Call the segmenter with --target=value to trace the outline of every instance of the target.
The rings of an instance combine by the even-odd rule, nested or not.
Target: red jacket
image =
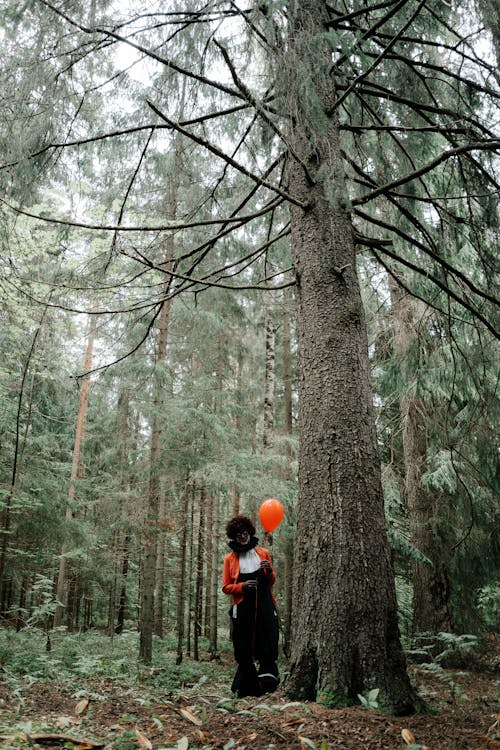
[[[224,593],[232,596],[232,604],[240,604],[243,600],[243,583],[237,581],[239,574],[239,555],[234,551],[232,551],[225,556],[224,561],[222,581],[222,589]],[[267,560],[271,562],[269,551],[267,549],[256,546],[255,550],[261,560]],[[272,568],[264,573],[267,576],[270,588],[275,583],[275,574]]]

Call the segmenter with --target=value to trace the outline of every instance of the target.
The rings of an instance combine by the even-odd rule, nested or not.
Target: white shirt
[[[245,574],[256,572],[260,567],[261,560],[254,548],[250,550],[239,554],[239,565],[240,573]]]

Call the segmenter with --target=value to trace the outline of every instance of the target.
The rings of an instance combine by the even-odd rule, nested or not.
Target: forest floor
[[[86,750],[102,747],[112,750],[192,750],[196,749],[275,750],[316,748],[322,750],[472,750],[500,747],[500,710],[498,690],[498,640],[484,671],[453,669],[424,665],[410,667],[412,681],[428,708],[427,712],[407,717],[392,717],[361,705],[343,709],[333,709],[319,703],[290,701],[281,691],[258,698],[235,700],[228,687],[233,666],[231,653],[224,653],[217,663],[206,661],[206,672],[192,684],[182,684],[174,691],[162,687],[158,668],[144,669],[139,680],[132,684],[126,679],[87,676],[72,680],[23,679],[14,690],[12,679],[0,679],[0,745],[7,749]]]

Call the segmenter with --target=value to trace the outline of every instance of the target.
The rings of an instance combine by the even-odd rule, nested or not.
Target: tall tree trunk
[[[28,583],[28,576],[24,575],[22,579],[20,587],[18,608],[16,620],[16,632],[20,631],[26,622],[27,619],[26,614],[26,598]]]
[[[113,558],[113,572],[109,588],[108,619],[107,627],[109,637],[113,638],[116,631],[116,624],[115,626],[117,611],[117,592],[119,584],[121,563],[120,556],[120,533],[116,530],[113,536],[113,548],[112,552]]]
[[[197,555],[196,578],[195,598],[194,607],[194,623],[193,658],[198,661],[199,659],[199,637],[201,634],[203,602],[203,581],[205,545],[205,507],[206,489],[202,483],[200,490],[199,497],[199,514]]]
[[[217,493],[213,499],[213,527],[214,531],[213,535],[212,554],[212,570],[211,579],[207,584],[211,587],[210,616],[210,627],[209,631],[210,647],[210,652],[213,658],[217,654],[218,646],[218,603],[219,581],[219,544],[220,540],[219,527],[219,521],[220,499]]]
[[[265,372],[264,417],[263,444],[264,450],[271,448],[273,443],[274,419],[274,403],[275,381],[275,354],[276,326],[273,319],[271,310],[268,308],[266,314],[266,319],[265,328],[266,332],[265,361]]]
[[[210,638],[212,595],[213,557],[213,540],[214,534],[213,515],[214,497],[212,491],[206,492],[206,515],[205,532],[204,536],[205,540],[205,548],[204,552],[206,564],[205,579],[206,583],[205,588],[204,626],[203,630],[205,637]]]
[[[96,328],[96,315],[91,315],[87,347],[84,364],[84,372],[87,373],[82,380],[77,418],[75,440],[74,444],[65,518],[67,525],[73,518],[76,485],[79,473],[81,473],[81,459],[85,430],[88,401],[88,392],[91,378],[90,373],[92,366],[93,352]],[[56,598],[59,603],[55,609],[53,623],[54,627],[60,626],[62,620],[66,581],[67,565],[66,553],[69,547],[65,542],[60,556],[56,590]]]
[[[24,429],[24,440],[21,439],[21,416],[25,391],[25,387],[32,358],[34,354],[37,342],[43,328],[48,306],[47,304],[42,313],[39,324],[33,336],[29,350],[23,368],[18,398],[15,430],[14,453],[12,464],[10,489],[3,499],[3,507],[1,515],[0,568],[0,589],[2,593],[0,607],[0,611],[3,615],[8,609],[4,594],[6,590],[4,577],[8,551],[7,547],[10,534],[12,502],[15,494],[21,457],[23,453],[32,412],[30,398],[29,416]],[[50,301],[52,293],[48,296]]]
[[[139,657],[146,664],[150,664],[152,660],[152,644],[155,604],[156,571],[157,549],[159,522],[161,445],[161,427],[163,399],[162,382],[160,371],[164,366],[166,354],[170,301],[164,301],[162,306],[159,318],[159,327],[155,360],[153,411],[151,436],[149,482],[143,562],[140,619],[140,646]],[[168,294],[169,281],[164,288]]]
[[[191,656],[191,632],[193,617],[193,589],[192,585],[194,561],[194,537],[195,527],[194,529],[195,513],[196,487],[193,481],[191,491],[191,507],[189,533],[189,563],[188,586],[188,614],[187,631],[186,652],[187,656]]]
[[[416,340],[422,316],[418,314],[416,301],[412,298],[390,278],[389,282],[393,315],[395,353],[400,358],[404,381],[403,391],[400,396],[400,408],[405,474],[405,497],[408,511],[412,544],[430,560],[432,564],[416,560],[412,563],[413,593],[413,615],[412,628],[414,632],[428,632],[435,633],[451,630],[448,577],[443,559],[442,547],[436,534],[437,494],[427,492],[420,482],[427,466],[427,434],[428,418],[424,402],[416,395],[412,382],[413,377],[404,361]]]
[[[154,525],[158,529],[162,466],[161,455],[161,432],[162,408],[164,401],[164,392],[162,372],[165,366],[170,309],[171,303],[168,298],[172,277],[168,276],[164,286],[164,298],[159,317],[157,346],[155,360],[153,411],[150,458],[150,475],[147,520],[152,536],[147,542],[144,558],[143,585],[140,622],[140,659],[148,665],[152,661],[152,638],[156,612],[156,622],[163,618],[163,603],[155,602],[155,589],[163,593],[163,567],[161,567],[161,581],[157,581],[158,534],[153,533]],[[174,173],[169,183],[166,213],[168,220],[175,220],[177,208],[177,191],[180,168],[181,148],[180,136],[176,136],[174,147]],[[163,264],[168,271],[172,268],[174,255],[174,234],[170,233],[166,240],[166,256]],[[181,112],[183,108],[184,93],[182,93]]]
[[[290,313],[291,295],[289,290],[285,288],[284,293],[283,322],[283,380],[284,430],[287,437],[291,438],[293,433],[292,408],[291,336],[290,331]],[[283,649],[286,656],[290,657],[290,648],[293,589],[293,547],[294,543],[291,531],[287,531],[287,536],[284,547],[284,603],[283,626]],[[290,466],[286,466],[285,479],[290,481],[291,477]],[[291,450],[288,446],[287,455],[291,461]]]
[[[122,551],[121,583],[119,602],[117,617],[116,633],[120,635],[123,631],[126,611],[127,597],[127,583],[129,563],[129,550],[130,536],[127,534],[124,539]]]
[[[235,426],[237,434],[240,434],[242,423],[241,417],[242,395],[242,354],[241,349],[238,349],[236,364],[236,395],[235,397],[237,408],[235,419]],[[236,482],[232,484],[231,495],[231,513],[232,517],[236,516],[240,514],[240,505],[241,499],[240,490]]]
[[[129,423],[130,399],[130,393],[127,388],[122,392],[119,402],[120,436],[120,487],[122,495],[121,506],[122,517],[128,509],[123,507],[128,490],[133,483],[129,474],[129,448],[131,433]],[[117,584],[119,588],[118,608],[116,615],[116,625],[114,630],[115,634],[122,634],[124,626],[127,600],[127,584],[129,561],[129,552],[130,536],[128,532],[117,534],[117,541],[116,556],[120,563],[120,575]]]
[[[189,501],[189,489],[188,478],[186,478],[182,498],[179,521],[180,529],[180,548],[178,572],[177,606],[176,617],[177,639],[177,650],[176,665],[181,664],[183,657],[183,643],[185,628],[185,615],[186,593],[185,581],[186,579],[186,563],[187,541],[189,522],[188,523]]]
[[[353,234],[343,176],[338,123],[332,112],[336,94],[331,75],[331,49],[322,41],[328,18],[325,0],[297,0],[291,4],[291,30],[285,59],[289,90],[290,141],[289,188],[307,209],[291,206],[292,245],[298,305],[297,324],[299,354],[300,436],[298,521],[295,554],[292,650],[288,691],[297,697],[313,699],[318,688],[329,690],[340,704],[358,703],[357,694],[378,687],[380,704],[385,710],[399,714],[414,710],[416,697],[408,678],[399,634],[394,580],[387,537],[373,410],[366,329],[357,275]],[[317,127],[299,95],[306,84],[326,115],[323,127]]]
[[[160,526],[157,547],[155,593],[154,633],[161,638],[163,637],[164,603],[165,575],[165,547],[166,543],[165,534],[166,504],[166,500],[165,477],[160,477],[160,501],[159,514]]]

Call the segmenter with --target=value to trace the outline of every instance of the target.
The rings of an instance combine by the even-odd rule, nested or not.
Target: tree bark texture
[[[400,411],[405,472],[405,497],[410,523],[411,543],[430,560],[431,564],[416,559],[412,565],[413,599],[413,613],[412,628],[414,633],[448,631],[452,629],[449,599],[450,592],[447,573],[440,542],[436,529],[439,496],[429,492],[422,486],[421,479],[427,467],[427,437],[428,417],[424,403],[417,395],[411,372],[405,359],[416,340],[421,319],[417,312],[417,303],[391,279],[390,284],[394,332],[394,351],[400,359],[404,382],[403,391],[400,396]]]
[[[266,312],[266,319],[265,328],[266,332],[265,353],[265,381],[264,404],[263,419],[264,417],[263,440],[263,444],[264,450],[271,448],[273,443],[274,417],[275,370],[275,352],[276,326],[272,316],[272,311],[268,308]]]
[[[177,630],[177,653],[176,664],[178,665],[182,662],[183,656],[183,646],[185,622],[186,584],[185,586],[186,572],[187,541],[188,523],[189,489],[188,480],[186,479],[181,503],[180,522],[181,526],[180,537],[179,572],[177,595],[177,614],[176,618]]]
[[[330,75],[331,51],[320,46],[327,16],[324,0],[301,0],[292,4],[292,27],[285,59],[289,93],[290,141],[289,190],[309,208],[291,207],[293,257],[296,276],[299,361],[300,443],[298,525],[295,545],[292,649],[288,690],[294,696],[313,700],[318,690],[328,690],[338,705],[360,702],[356,695],[378,687],[380,706],[396,714],[414,711],[415,695],[409,681],[399,635],[394,580],[387,537],[373,411],[366,329],[357,275],[353,235],[343,174],[337,121],[329,114],[336,96]],[[318,125],[299,94],[306,86],[321,105],[325,117]]]
[[[197,557],[196,576],[196,583],[194,609],[194,620],[193,657],[197,662],[199,659],[199,637],[202,633],[203,597],[203,578],[204,566],[205,544],[205,505],[206,491],[203,484],[200,489],[199,498],[198,531]]]
[[[206,519],[205,542],[205,561],[206,559],[205,590],[204,623],[203,632],[206,638],[210,638],[212,595],[213,557],[213,542],[214,538],[213,513],[214,498],[212,493],[209,489],[206,494]]]

